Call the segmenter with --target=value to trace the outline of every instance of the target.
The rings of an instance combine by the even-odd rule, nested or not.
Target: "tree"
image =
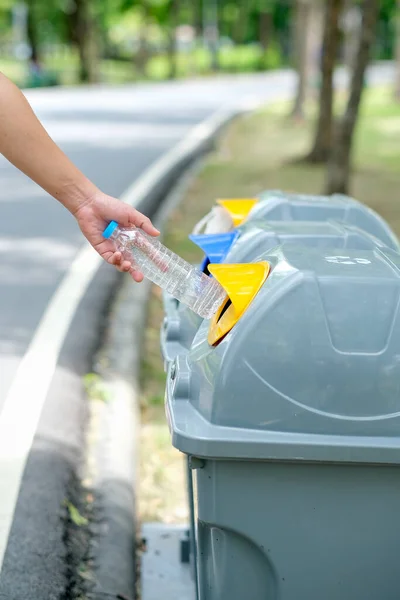
[[[96,16],[95,13],[95,0],[74,0],[74,9],[70,16],[71,20],[71,36],[78,48],[80,64],[79,71],[79,79],[83,82],[93,83],[98,81],[99,48]]]
[[[139,33],[138,46],[137,52],[134,55],[134,65],[139,76],[140,77],[145,77],[148,63],[150,58],[148,39],[148,31],[151,18],[151,8],[147,0],[143,0],[141,7],[141,24]]]
[[[343,61],[349,72],[351,73],[357,50],[357,42],[360,36],[361,16],[360,7],[356,4],[354,0],[345,0],[344,9],[342,12],[341,26],[343,33],[343,44],[344,48],[343,57]]]
[[[193,16],[193,25],[195,32],[196,38],[201,38],[203,35],[203,2],[207,0],[193,0],[192,4]]]
[[[211,66],[212,70],[217,71],[219,67],[219,18],[220,16],[218,8],[218,0],[204,0],[203,3],[204,35],[204,39],[211,55]],[[249,0],[245,0],[246,5]]]
[[[394,92],[396,100],[400,102],[400,0],[397,0],[397,3],[395,17],[396,43],[395,41],[395,59],[396,63],[395,84],[395,88]]]
[[[243,0],[237,3],[237,17],[233,29],[232,33],[232,37],[235,43],[240,45],[245,43],[248,30],[249,23],[250,9],[250,0]]]
[[[27,5],[27,36],[31,51],[31,60],[36,63],[41,63],[40,51],[39,34],[37,26],[37,20],[35,12],[35,4],[34,0],[28,0]]]
[[[310,7],[309,3],[302,0],[297,0],[295,10],[294,35],[294,45],[295,66],[297,74],[297,87],[295,100],[292,112],[292,116],[299,119],[304,119],[304,105],[306,97],[307,85],[307,46],[306,41],[309,17],[309,13]]]
[[[29,44],[31,53],[30,55],[31,61],[42,67],[44,56],[44,47],[55,42],[62,42],[66,41],[65,12],[61,10],[57,0],[25,0],[24,4],[20,2],[14,4],[14,9],[21,15],[20,11],[26,9],[26,37]]]
[[[258,24],[259,28],[259,39],[260,45],[265,55],[268,48],[271,39],[273,27],[273,14],[274,4],[273,0],[259,0],[259,20]]]
[[[294,41],[293,48],[295,56],[295,63],[297,74],[297,90],[292,112],[292,116],[298,119],[304,119],[304,105],[314,80],[318,71],[318,66],[322,33],[321,19],[322,5],[320,0],[297,0],[296,4],[295,15]]]
[[[360,35],[352,73],[350,93],[344,114],[337,126],[327,168],[326,192],[330,194],[335,193],[348,193],[349,185],[351,157],[352,144],[357,121],[364,83],[365,74],[372,46],[374,42],[379,0],[364,0],[362,7],[362,19]]]
[[[306,160],[313,163],[322,163],[327,161],[331,148],[334,122],[333,115],[334,83],[333,79],[334,73],[334,69],[337,57],[340,37],[339,24],[339,18],[345,0],[327,0],[325,12],[324,25],[324,33],[321,70],[321,80],[319,96],[318,116],[317,121],[315,135],[312,149]]]
[[[177,38],[176,40],[177,27],[179,23],[179,18],[180,0],[171,0],[169,8],[169,35],[168,46],[169,68],[169,72],[168,79],[175,79],[177,75]]]

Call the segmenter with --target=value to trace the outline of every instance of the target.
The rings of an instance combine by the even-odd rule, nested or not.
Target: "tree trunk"
[[[145,77],[148,63],[150,56],[148,46],[148,42],[147,38],[148,32],[148,24],[150,16],[150,8],[146,0],[145,2],[142,3],[142,25],[139,34],[139,38],[138,49],[134,56],[134,65],[139,76],[140,77]]]
[[[80,63],[79,77],[81,82],[94,83],[98,81],[98,66],[99,58],[98,53],[97,24],[93,12],[93,0],[75,0],[75,13],[76,39],[78,48]]]
[[[294,48],[295,66],[297,73],[297,88],[295,100],[292,112],[292,117],[299,119],[304,119],[304,106],[306,98],[308,74],[307,71],[307,36],[310,18],[310,7],[309,3],[302,0],[297,0],[296,4],[294,30]]]
[[[348,194],[350,173],[352,142],[357,121],[364,83],[365,72],[369,61],[370,52],[374,42],[379,0],[364,0],[362,7],[362,21],[358,48],[352,73],[350,94],[344,114],[336,130],[330,156],[328,162],[326,188],[327,194],[338,193]]]
[[[360,8],[356,5],[355,0],[345,0],[345,4],[343,13],[342,26],[344,36],[343,44],[344,48],[343,57],[343,61],[349,73],[351,73],[354,67],[354,63],[356,59],[357,47],[357,42],[360,36],[361,18],[361,13]]]
[[[196,40],[202,37],[204,33],[203,30],[203,2],[206,0],[194,0],[192,5],[193,9],[193,26],[195,30]]]
[[[323,48],[322,52],[321,81],[319,96],[318,116],[314,141],[312,149],[306,160],[313,163],[322,163],[327,161],[330,151],[332,143],[333,125],[333,109],[334,87],[333,75],[338,51],[340,37],[339,24],[339,19],[344,0],[327,0],[325,15]]]
[[[322,7],[321,0],[297,0],[296,7],[294,41],[293,48],[295,55],[295,63],[297,74],[297,90],[294,104],[291,115],[295,118],[300,119],[304,119],[304,106],[307,98],[312,89],[312,85],[316,83],[321,46],[322,36]]]
[[[249,0],[242,0],[236,4],[239,10],[239,14],[238,18],[234,27],[232,36],[235,43],[238,44],[245,44],[248,28],[249,16],[250,8],[249,4],[250,4]]]
[[[218,0],[204,0],[203,2],[204,36],[205,46],[209,49],[211,56],[211,69],[216,72],[219,68],[219,19]],[[245,0],[246,4],[249,0]]]
[[[320,70],[321,57],[323,38],[323,23],[324,19],[323,2],[320,0],[313,0],[310,4],[310,10],[308,27],[306,45],[307,43],[307,53],[306,57],[307,63],[307,93],[311,93],[317,89]]]
[[[177,76],[177,48],[176,33],[176,29],[178,25],[180,4],[180,0],[171,0],[170,8],[169,12],[170,22],[170,26],[168,48],[169,66],[169,70],[168,79],[175,79]]]
[[[396,37],[396,55],[395,57],[396,61],[395,84],[395,88],[394,92],[396,100],[400,102],[400,0],[397,0],[397,4],[395,17]]]
[[[39,44],[38,35],[37,25],[35,16],[34,11],[35,4],[34,0],[28,0],[27,5],[28,10],[27,13],[27,36],[28,40],[31,50],[31,61],[39,65],[41,61]]]
[[[267,52],[269,44],[271,39],[273,22],[272,21],[272,16],[271,12],[261,10],[259,16],[259,42],[264,54]]]

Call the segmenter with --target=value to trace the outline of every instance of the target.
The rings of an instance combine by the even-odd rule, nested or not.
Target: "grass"
[[[325,170],[319,166],[307,165],[296,160],[308,152],[311,140],[311,123],[297,124],[285,118],[289,111],[289,104],[281,103],[235,122],[224,134],[214,153],[208,157],[201,171],[191,184],[181,204],[172,214],[166,225],[165,244],[191,262],[200,260],[201,252],[186,238],[193,226],[209,209],[218,197],[249,197],[267,188],[306,193],[322,193]],[[159,289],[153,288],[150,300],[144,351],[145,360],[142,366],[142,406],[140,514],[143,519],[169,522],[185,520],[187,516],[184,471],[184,465],[181,455],[171,447],[169,434],[165,420],[163,402],[165,378],[159,350],[159,331],[163,316]],[[374,209],[390,222],[396,233],[400,236],[400,104],[394,104],[389,89],[374,89],[366,92],[355,140],[354,171],[352,182],[352,195]]]

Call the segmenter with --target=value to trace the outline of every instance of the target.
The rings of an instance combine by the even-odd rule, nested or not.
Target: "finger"
[[[142,273],[138,270],[134,268],[130,268],[130,273],[135,282],[140,283],[143,281],[144,277]]]
[[[114,243],[111,240],[107,239],[103,239],[102,241],[97,244],[93,244],[94,249],[100,254],[105,261],[109,263],[110,259],[115,253],[116,251]]]
[[[141,213],[137,211],[135,211],[135,219],[134,224],[150,235],[154,236],[158,236],[160,233],[158,229],[154,226],[149,218]]]
[[[107,204],[107,209],[103,216],[106,219],[112,219],[118,222],[123,227],[127,227],[134,225],[143,229],[147,233],[153,236],[157,236],[160,232],[154,227],[149,218],[124,202],[109,197],[109,201]]]
[[[109,263],[113,265],[121,272],[129,272],[132,267],[132,263],[130,261],[124,260],[120,252],[117,252],[113,254],[113,256],[109,259]]]
[[[121,271],[124,272],[128,272],[130,271],[132,267],[132,263],[129,261],[123,261],[121,267]]]
[[[122,255],[121,252],[117,251],[118,252],[114,252],[108,260],[109,263],[117,267],[121,266],[122,259]]]

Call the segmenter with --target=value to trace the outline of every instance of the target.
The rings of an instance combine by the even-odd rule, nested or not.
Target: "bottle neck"
[[[116,241],[120,235],[121,233],[121,231],[119,227],[116,227],[112,233],[109,239],[113,241]]]

